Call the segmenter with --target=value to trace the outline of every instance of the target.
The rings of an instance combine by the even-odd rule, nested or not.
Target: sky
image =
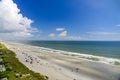
[[[107,40],[111,40],[120,41],[120,0],[0,0],[0,40],[103,40],[101,41]]]

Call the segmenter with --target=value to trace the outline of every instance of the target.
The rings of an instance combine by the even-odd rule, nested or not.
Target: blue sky
[[[31,37],[27,37],[27,39],[31,39],[50,40],[120,40],[120,0],[14,0],[13,3],[16,4],[18,9],[21,11],[16,14],[20,14],[19,13],[23,15],[23,19],[24,17],[28,17],[26,18],[29,19],[34,22],[29,23],[32,28],[35,28],[30,30],[36,30],[29,33],[30,34],[34,35]],[[4,1],[6,0],[1,0]]]

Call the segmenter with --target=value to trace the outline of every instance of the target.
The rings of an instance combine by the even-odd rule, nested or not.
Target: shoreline
[[[38,48],[39,49],[43,51],[49,52],[53,53],[51,52],[64,55],[68,56],[82,59],[90,61],[96,61],[109,64],[114,65],[115,65],[114,62],[118,62],[119,63],[118,66],[120,66],[120,59],[116,58],[106,57],[102,56],[98,56],[87,54],[83,54],[75,52],[72,52],[60,50],[48,48],[36,46],[30,45],[29,46]],[[26,45],[28,44],[23,44]]]
[[[98,61],[85,60],[81,58],[78,58],[66,55],[60,54],[55,54],[58,52],[49,50],[47,52],[45,48],[44,49],[40,49],[40,47],[37,47],[24,44],[18,43],[10,43],[5,42],[4,44],[11,50],[15,52],[17,55],[16,57],[18,58],[20,62],[21,62],[30,69],[36,72],[41,72],[43,74],[48,76],[49,78],[49,80],[80,80],[78,79],[85,80],[119,80],[120,72],[120,66],[115,66]],[[25,61],[25,60],[30,58],[27,56],[29,56],[33,58],[33,59],[37,59],[37,61],[34,60],[31,65],[30,63]]]
[[[95,61],[100,62],[113,65],[118,66],[120,66],[120,59],[116,58],[108,57],[101,56],[86,54],[82,53],[72,52],[60,50],[49,48],[37,46],[32,45],[28,44],[20,43],[15,43],[18,44],[25,45],[30,46],[30,47],[39,49],[43,51],[51,53],[55,53],[68,56],[82,59],[90,61],[94,61],[97,62]],[[114,64],[117,62],[119,64]]]

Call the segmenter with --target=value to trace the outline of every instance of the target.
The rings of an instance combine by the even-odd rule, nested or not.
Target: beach
[[[120,65],[116,65],[108,64],[113,60],[111,59],[105,59],[101,58],[100,57],[101,61],[94,61],[88,60],[81,58],[77,58],[73,56],[70,56],[58,53],[58,52],[47,49],[40,48],[36,46],[32,46],[24,44],[18,43],[8,42],[4,42],[4,43],[7,47],[9,49],[16,53],[16,57],[17,57],[19,61],[29,68],[31,70],[42,74],[47,76],[48,78],[48,80],[120,80]],[[116,61],[119,61],[117,58]],[[85,54],[84,57],[86,56]],[[103,61],[105,60],[106,62]]]

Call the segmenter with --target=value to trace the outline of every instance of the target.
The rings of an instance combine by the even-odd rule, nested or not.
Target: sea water
[[[120,41],[25,41],[21,42],[23,43],[35,46],[43,47],[52,49],[65,51],[70,52],[74,52],[80,54],[87,54],[97,56],[107,57],[111,58],[115,58],[120,59]]]

